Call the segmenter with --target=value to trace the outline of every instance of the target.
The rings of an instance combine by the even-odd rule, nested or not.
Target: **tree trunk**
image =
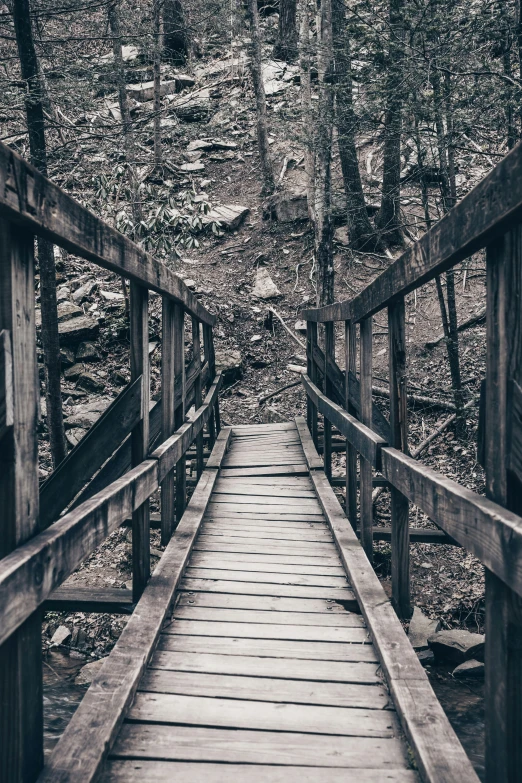
[[[154,86],[154,165],[159,168],[162,164],[161,122],[161,97],[160,93],[161,85],[161,49],[160,45],[161,25],[161,0],[153,0],[153,64]]]
[[[296,12],[297,0],[279,0],[279,15],[278,38],[273,51],[274,58],[288,62],[292,62],[297,58],[298,52],[298,39],[296,21]]]
[[[56,277],[53,246],[49,241],[39,238],[37,243],[40,274],[40,292],[42,325],[41,332],[45,368],[47,420],[52,458],[54,469],[64,459],[67,453],[63,420],[60,377],[61,367],[57,314]],[[38,63],[34,45],[31,22],[30,0],[13,0],[13,15],[22,76],[27,86],[25,105],[31,157],[31,162],[42,174],[47,175],[47,162],[43,104],[43,92],[38,70]]]
[[[188,39],[183,8],[181,0],[163,0],[164,51],[166,59],[176,65],[182,65],[186,62],[188,54]]]
[[[403,0],[389,0],[389,18],[390,34],[388,62],[388,73],[386,83],[386,100],[383,161],[383,177],[381,206],[375,222],[381,230],[384,238],[389,245],[403,246],[403,237],[400,215],[400,189],[402,110],[403,99],[402,86],[404,49]]]
[[[300,0],[299,8],[300,22],[299,44],[300,54],[299,60],[300,72],[300,84],[302,131],[304,150],[306,182],[306,189],[308,212],[312,225],[315,221],[314,207],[315,203],[315,158],[313,138],[313,118],[311,94],[310,53],[311,48],[308,0]]]
[[[262,53],[257,0],[247,0],[247,13],[250,29],[251,42],[250,51],[250,70],[256,102],[257,122],[257,134],[263,181],[262,195],[270,195],[275,190],[275,185],[268,140],[268,131],[266,105],[266,99],[262,76]]]
[[[354,249],[373,251],[382,249],[380,240],[368,217],[360,173],[356,145],[357,120],[353,107],[350,43],[347,29],[345,0],[332,0],[332,15],[336,84],[335,120],[337,128],[337,138],[346,200],[348,233],[350,244]]]
[[[317,267],[317,295],[318,307],[334,301],[333,227],[331,208],[331,166],[334,106],[333,69],[333,40],[331,0],[322,0],[318,18],[318,67],[319,89],[317,133],[316,132],[315,199],[315,259]]]

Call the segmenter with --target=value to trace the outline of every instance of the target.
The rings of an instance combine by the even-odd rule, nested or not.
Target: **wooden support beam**
[[[372,358],[372,318],[369,317],[360,322],[360,383],[361,405],[361,420],[369,429],[372,425],[372,383],[373,379]],[[373,538],[372,534],[373,520],[372,475],[372,463],[361,454],[360,461],[360,533],[362,546],[371,564],[373,560]]]
[[[12,355],[11,339],[9,330],[5,329],[0,331],[0,442],[14,424],[13,395],[13,378]]]
[[[329,400],[332,396],[332,385],[328,371],[328,365],[330,361],[335,362],[335,341],[334,322],[325,323],[324,330],[324,394]],[[327,417],[324,418],[324,454],[323,458],[325,474],[329,480],[332,474],[332,428],[331,423]]]
[[[194,386],[194,403],[196,410],[202,405],[202,383],[201,372],[202,362],[201,351],[200,322],[194,317],[192,317],[192,330],[193,360],[200,371],[197,376]],[[203,453],[204,449],[203,442],[203,430],[198,435],[196,439],[197,464],[196,467],[198,480],[203,470],[204,465],[203,461],[204,457]]]
[[[73,585],[63,585],[51,593],[48,599],[43,604],[42,611],[88,612],[122,614],[131,614],[135,606],[132,600],[132,591],[114,588],[100,588],[84,587]]]
[[[149,414],[150,376],[148,342],[148,290],[132,282],[130,288],[130,347],[131,383],[141,377],[141,408],[140,419],[131,433],[131,448],[132,466],[136,466],[146,459],[149,441]],[[142,505],[133,512],[132,545],[133,602],[138,601],[150,576],[150,534],[149,501],[147,496]]]
[[[357,476],[358,458],[357,451],[354,446],[347,438],[346,443],[346,479],[345,484],[347,516],[353,529],[357,530]],[[345,321],[345,402],[344,406],[348,414],[355,418],[355,410],[351,402],[352,395],[351,386],[351,380],[356,374],[356,326],[349,321]]]
[[[166,297],[162,299],[162,353],[161,380],[162,396],[161,400],[162,410],[162,441],[167,440],[173,433],[176,427],[175,420],[175,382],[176,378],[175,365],[175,355],[176,339],[175,335],[176,323],[176,311],[178,306]],[[174,481],[172,471],[161,480],[161,545],[166,546],[170,539],[174,528],[175,507]]]
[[[204,358],[209,370],[208,377],[208,384],[210,385],[214,379],[215,375],[215,359],[214,348],[212,338],[212,331],[205,323],[203,326],[203,342]],[[209,419],[208,425],[208,429],[210,448],[212,449],[215,442],[216,436],[215,415],[212,413]]]
[[[405,310],[404,297],[388,306],[389,360],[390,400],[390,427],[392,440],[391,445],[408,454],[407,388],[406,365]],[[391,544],[392,590],[392,602],[400,619],[409,619],[411,615],[410,584],[409,531],[408,525],[409,513],[409,501],[397,488],[391,488],[391,516],[392,538]]]
[[[34,301],[34,238],[30,233],[2,220],[0,224],[0,330],[8,331],[12,363],[4,363],[4,380],[12,391],[12,424],[4,434],[0,450],[0,499],[2,511],[0,521],[0,562],[5,563],[12,552],[35,536],[39,529],[38,513],[39,505],[37,468],[38,377],[37,373]],[[43,765],[43,708],[41,642],[41,611],[35,607],[24,618],[10,638],[4,638],[0,648],[0,691],[2,708],[0,712],[0,779],[4,783],[34,783]]]
[[[186,410],[185,404],[186,396],[185,359],[185,325],[184,312],[182,307],[177,306],[175,312],[174,335],[173,368],[175,377],[181,378],[182,397],[183,403],[175,412],[174,427],[176,430],[183,426]],[[175,488],[175,494],[176,526],[182,517],[185,510],[187,497],[186,492],[186,458],[184,453],[176,463],[175,474],[176,479]]]
[[[456,546],[460,546],[456,541],[441,530],[437,530],[409,527],[409,538],[411,543],[419,543],[442,544]],[[374,541],[383,541],[392,542],[393,527],[382,527],[374,526],[373,531],[373,537]]]
[[[313,322],[307,322],[306,342],[307,350],[307,373],[313,383],[316,383],[316,377],[313,353],[313,347],[317,342],[317,324]],[[311,398],[307,396],[307,423],[308,429],[315,443],[317,439],[317,410]]]

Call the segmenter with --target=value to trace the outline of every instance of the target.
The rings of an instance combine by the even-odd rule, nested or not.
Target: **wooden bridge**
[[[353,300],[306,311],[308,371],[303,381],[308,397],[307,417],[287,424],[221,427],[212,333],[215,320],[173,272],[88,212],[9,149],[0,144],[0,493],[2,508],[0,552],[0,780],[7,783],[171,781],[281,783],[416,781],[467,783],[478,780],[399,622],[410,614],[409,575],[409,503],[417,505],[439,528],[430,540],[464,546],[486,565],[486,783],[514,783],[522,778],[522,402],[522,147],[517,147],[460,204]],[[37,476],[38,396],[34,302],[34,236],[44,236],[69,251],[131,280],[130,339],[131,382],[39,490]],[[483,247],[487,252],[487,365],[482,422],[487,497],[480,497],[408,456],[404,295]],[[43,758],[41,619],[45,608],[128,613],[129,621],[46,764]],[[132,518],[133,590],[80,590],[65,580],[109,535]],[[374,537],[372,489],[376,475],[391,489],[392,607],[371,567]],[[389,329],[390,421],[372,405],[372,315],[387,308]],[[149,401],[148,292],[162,297],[162,397],[153,406]],[[346,514],[330,485],[333,429],[346,441]],[[161,533],[165,551],[151,577],[149,500],[161,490]],[[187,456],[194,456],[197,485],[187,505]],[[358,381],[356,331],[360,329]]]

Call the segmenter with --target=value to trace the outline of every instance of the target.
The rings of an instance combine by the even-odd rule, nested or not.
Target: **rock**
[[[432,651],[428,649],[429,650],[418,651],[417,656],[422,666],[427,666],[433,664],[435,661],[435,656]]]
[[[348,230],[347,226],[341,226],[335,230],[334,235],[334,241],[343,246],[349,246],[349,241]]]
[[[307,370],[307,368],[306,367],[293,364],[288,364],[287,366],[287,370],[298,374],[306,374]]]
[[[484,654],[484,647],[485,639],[484,635],[471,633],[465,630],[446,630],[431,635],[428,639],[428,645],[433,651],[436,657],[456,662],[458,664],[473,658],[480,660]]]
[[[60,355],[62,366],[69,367],[75,364],[75,356],[74,352],[70,349],[65,347],[60,347]]]
[[[64,419],[64,425],[66,429],[71,428],[80,428],[85,430],[91,427],[97,420],[100,414],[96,412],[85,411],[85,412],[70,415]]]
[[[483,678],[485,673],[485,667],[483,662],[480,662],[475,659],[471,659],[464,662],[455,668],[452,673],[454,677],[459,678],[471,677],[478,678]]]
[[[186,278],[188,279],[184,279],[185,284],[189,289],[194,290],[197,288],[197,284],[195,280]]]
[[[193,86],[195,82],[193,78],[184,74],[176,74],[173,79],[162,81],[160,83],[160,96],[171,95],[185,88]],[[145,102],[153,99],[154,95],[154,81],[148,81],[137,85],[127,86],[127,92],[129,96],[140,102]]]
[[[101,297],[107,301],[123,301],[125,296],[121,293],[103,290],[100,290],[99,293]]]
[[[57,308],[58,322],[61,323],[69,320],[75,318],[82,317],[84,314],[83,310],[75,304],[69,301],[63,301],[58,304]]]
[[[101,360],[102,358],[95,344],[91,342],[83,342],[79,344],[76,353],[76,360],[96,362]]]
[[[66,439],[69,444],[74,448],[83,438],[87,431],[86,429],[79,427],[77,428],[72,428],[66,431]]]
[[[266,219],[273,218],[283,223],[308,220],[308,206],[306,193],[299,191],[284,191],[274,194],[266,199],[263,205],[263,217]]]
[[[191,98],[188,96],[172,103],[171,105],[175,115],[181,120],[185,122],[197,122],[208,121],[212,113],[212,106],[210,98],[200,94]]]
[[[262,341],[263,339],[262,335],[256,334],[251,337],[250,340],[251,343],[257,343]]]
[[[75,685],[90,685],[93,680],[98,673],[105,662],[106,658],[101,658],[98,660],[92,661],[81,668],[75,679]]]
[[[241,354],[238,350],[229,350],[217,349],[215,352],[216,370],[221,370],[223,373],[223,382],[229,384],[241,379],[243,372],[243,366]]]
[[[195,172],[204,171],[205,167],[203,163],[194,162],[192,163],[186,163],[179,166],[179,170],[183,172]]]
[[[85,366],[81,363],[76,363],[64,371],[64,378],[67,380],[71,380],[73,381],[78,379],[82,373],[86,370]]]
[[[440,630],[441,624],[439,620],[432,620],[425,616],[421,610],[415,605],[409,627],[408,636],[412,647],[416,650],[428,650],[428,638]]]
[[[116,384],[124,386],[130,381],[123,373],[118,370],[114,370],[111,374],[111,380]]]
[[[294,330],[301,333],[306,333],[307,329],[307,322],[304,320],[297,320],[294,326]]]
[[[105,388],[105,384],[101,381],[96,378],[90,373],[84,371],[79,377],[77,381],[77,385],[87,391],[102,392]]]
[[[287,421],[286,417],[274,408],[269,406],[264,409],[262,418],[264,423],[279,423]]]
[[[89,280],[75,290],[72,296],[75,303],[80,304],[86,300],[97,288],[98,284],[95,280]]]
[[[286,67],[286,63],[281,61],[271,60],[262,64],[261,71],[266,96],[269,97],[285,90],[290,85],[284,78]]]
[[[60,302],[69,301],[71,293],[70,287],[66,286],[60,286],[57,290],[57,302],[60,303]]]
[[[222,228],[226,230],[234,230],[239,227],[250,210],[246,207],[239,205],[229,204],[215,207],[208,213],[202,217],[202,221],[203,225],[209,225],[215,222],[219,222]]]
[[[58,324],[60,344],[65,345],[76,344],[85,340],[92,340],[97,338],[99,333],[99,322],[88,316],[82,316]]]
[[[266,267],[258,267],[256,275],[255,285],[252,291],[253,296],[266,300],[280,296],[281,293],[270,276]]]
[[[53,647],[58,646],[64,643],[71,635],[71,631],[65,626],[61,624],[55,632],[52,637],[50,646]]]
[[[229,142],[217,139],[201,139],[197,140],[194,140],[189,143],[187,147],[187,152],[199,151],[222,150],[236,150],[238,145],[234,142]]]

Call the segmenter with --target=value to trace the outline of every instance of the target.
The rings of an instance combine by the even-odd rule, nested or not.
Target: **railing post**
[[[511,415],[511,399],[522,389],[522,226],[518,225],[487,248],[487,347],[485,449],[486,493],[488,497],[518,514],[522,514],[522,476],[510,467],[510,452],[512,445],[520,441],[521,420]],[[486,783],[514,783],[522,779],[522,599],[486,568],[485,730],[486,742]]]
[[[185,419],[186,393],[185,364],[185,343],[184,310],[182,306],[178,304],[175,311],[174,342],[174,375],[179,381],[179,385],[181,392],[181,399],[180,404],[176,409],[174,427],[175,431],[183,425]],[[176,528],[179,523],[186,507],[186,457],[184,454],[176,464],[176,482],[175,486],[176,498]]]
[[[372,427],[372,343],[373,339],[372,320],[371,315],[360,322],[360,397],[361,420],[367,427]],[[372,465],[360,455],[360,529],[361,543],[371,563],[373,560],[373,534]]]
[[[136,466],[146,459],[149,441],[149,420],[150,376],[148,342],[148,289],[131,282],[130,289],[130,349],[131,383],[141,376],[142,380],[141,411],[141,419],[132,431],[131,438],[132,466]],[[134,602],[139,600],[150,576],[150,524],[149,499],[132,514],[132,549],[133,595]]]
[[[39,532],[38,514],[39,506],[38,484],[37,431],[39,385],[37,373],[35,334],[33,236],[25,229],[19,229],[5,221],[0,221],[0,329],[8,332],[12,354],[0,358],[4,365],[4,374],[12,392],[12,421],[0,422],[0,432],[4,432],[0,444],[0,499],[2,505],[0,527],[0,559]],[[43,708],[41,642],[41,611],[37,610],[0,648],[0,689],[1,697],[0,730],[0,779],[4,783],[34,783],[43,765]]]
[[[407,394],[405,324],[405,303],[403,297],[388,306],[390,415],[391,446],[408,453]],[[391,555],[392,577],[392,601],[399,617],[407,620],[411,615],[410,592],[409,527],[409,503],[406,497],[396,489],[391,487]]]
[[[308,374],[313,384],[317,385],[317,375],[318,377],[317,367],[314,356],[315,349],[318,341],[318,328],[316,322],[309,321],[307,324],[307,345],[308,349],[307,364]],[[318,415],[317,408],[311,401],[310,406],[310,422],[309,427],[314,444],[317,448],[318,440]]]
[[[194,315],[192,318],[192,330],[193,356],[196,363],[196,370],[197,374],[194,385],[194,402],[196,410],[202,405],[202,385],[201,370],[202,366],[201,357],[200,326],[198,319]],[[201,430],[196,439],[196,451],[197,477],[199,481],[204,465],[203,431]]]
[[[177,306],[170,297],[163,296],[162,301],[162,356],[161,379],[162,421],[162,440],[168,439],[175,429],[175,384],[176,376],[174,366],[176,311]],[[175,510],[174,495],[174,484],[173,471],[161,482],[161,545],[166,546],[170,540],[174,527]]]
[[[209,388],[215,377],[215,358],[213,341],[212,336],[212,329],[208,324],[203,324],[203,341],[204,357],[208,367],[208,382],[207,389]],[[214,411],[210,413],[208,424],[209,442],[209,450],[212,451],[216,438],[216,431]]]
[[[335,322],[325,322],[324,340],[324,393],[328,398],[332,398],[332,384],[329,379],[328,368],[330,361],[335,361]],[[325,415],[324,420],[324,449],[323,453],[324,469],[326,477],[331,481],[332,473],[332,425]]]
[[[353,529],[357,530],[357,452],[353,445],[347,439],[346,444],[346,512]],[[345,408],[350,415],[355,415],[355,411],[350,401],[350,374],[356,375],[356,326],[349,321],[345,321],[345,328]]]

